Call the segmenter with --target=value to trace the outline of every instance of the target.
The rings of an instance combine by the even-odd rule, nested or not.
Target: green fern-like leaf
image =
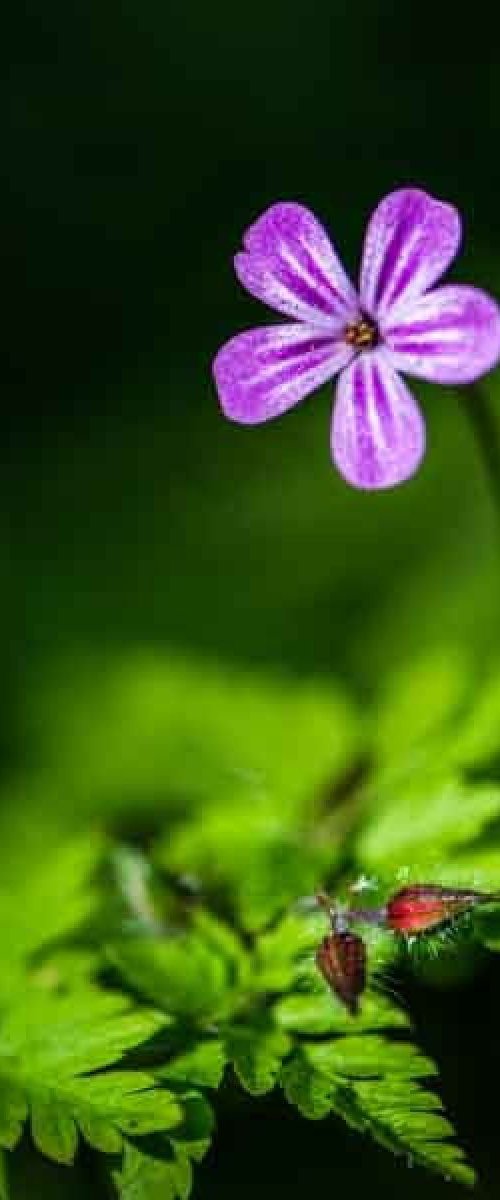
[[[191,1163],[188,1156],[169,1142],[165,1142],[163,1149],[163,1156],[148,1154],[138,1146],[130,1145],[126,1148],[120,1168],[111,1174],[115,1188],[121,1200],[186,1200],[190,1193],[193,1180]]]
[[[272,930],[259,936],[250,955],[250,968],[237,975],[237,985],[221,973],[230,1003],[219,997],[209,1019],[217,1023],[211,1039],[203,1028],[210,1008],[203,1013],[198,996],[190,1011],[199,1028],[192,1048],[167,1060],[156,1072],[157,1076],[174,1084],[213,1086],[221,1079],[225,1064],[230,1062],[241,1085],[254,1096],[264,1094],[280,1082],[288,1099],[305,1115],[316,1119],[334,1113],[391,1149],[463,1182],[472,1183],[473,1174],[453,1140],[453,1128],[442,1114],[440,1099],[423,1088],[421,1082],[436,1074],[436,1065],[408,1041],[408,1016],[397,1004],[369,989],[358,1020],[354,1020],[333,996],[316,972],[310,956],[324,928],[324,917],[317,914],[289,914]],[[192,952],[190,980],[201,979],[196,967],[198,950],[211,926],[211,920],[198,911],[193,943],[189,937],[147,941],[147,959],[141,957],[141,971],[130,976],[130,959],[120,960],[120,953],[128,948],[137,953],[132,943],[125,942],[112,959],[126,977],[163,1007],[166,1015],[172,1014],[173,980]],[[382,962],[395,945],[394,940],[373,936],[373,962]],[[162,1178],[160,1169],[133,1159],[135,1173]],[[176,1157],[168,1164],[169,1188],[173,1187],[178,1167]],[[231,940],[229,958],[237,962],[239,957]],[[212,945],[209,953],[218,954],[221,947]],[[168,946],[176,951],[173,958],[165,953]]]
[[[164,1023],[157,1014],[131,1009],[125,998],[86,989],[80,995],[58,996],[40,994],[38,990],[27,991],[0,1019],[0,1144],[8,1148],[15,1146],[29,1116],[33,1140],[42,1153],[61,1163],[73,1162],[80,1133],[94,1149],[117,1154],[121,1149],[124,1135],[140,1135],[170,1128],[181,1120],[182,1112],[175,1097],[165,1089],[157,1087],[153,1077],[144,1072],[105,1069],[119,1063],[125,1053],[156,1033]]]
[[[225,1045],[228,1059],[232,1064],[239,1080],[250,1094],[258,1096],[272,1090],[277,1080],[281,1064],[291,1046],[290,1040],[286,1033],[267,1021],[255,1022],[228,1028],[225,1037]]]
[[[126,1146],[120,1167],[112,1172],[112,1178],[120,1200],[187,1200],[193,1183],[192,1162],[200,1162],[209,1147],[213,1131],[213,1116],[210,1106],[201,1094],[191,1089],[181,1094],[184,1117],[183,1124],[176,1128],[175,1133],[154,1138],[144,1138]]]
[[[434,1064],[408,1043],[396,1043],[374,1036],[347,1036],[319,1044],[303,1042],[282,1070],[281,1081],[287,1099],[309,1118],[320,1119],[334,1112],[360,1131],[369,1134],[396,1153],[404,1154],[462,1183],[474,1183],[474,1173],[465,1161],[462,1152],[451,1140],[453,1128],[441,1114],[440,1100],[415,1082],[437,1073]]]
[[[453,1127],[443,1115],[440,1099],[420,1083],[437,1074],[437,1066],[408,1040],[409,1017],[403,1009],[385,996],[368,988],[358,1018],[353,1019],[318,976],[308,953],[310,940],[316,930],[317,918],[309,916],[302,919],[302,934],[295,939],[292,930],[300,925],[300,917],[287,917],[273,933],[261,937],[257,953],[262,963],[274,948],[289,965],[288,993],[277,999],[273,1007],[274,1022],[289,1036],[291,1049],[281,1068],[279,1080],[287,1098],[306,1117],[319,1120],[332,1112],[389,1148],[460,1182],[470,1184],[475,1176],[453,1139]],[[384,963],[395,942],[374,933],[371,963]]]
[[[215,1037],[207,1040],[199,1040],[195,1042],[194,1046],[175,1056],[155,1071],[156,1077],[176,1085],[181,1084],[192,1084],[202,1088],[217,1089],[221,1083],[227,1060],[227,1051],[221,1039]]]
[[[254,1097],[281,1086],[290,1103],[311,1119],[334,1115],[393,1151],[466,1184],[474,1179],[437,1097],[426,1083],[438,1069],[411,1041],[410,1014],[373,988],[373,974],[401,958],[432,983],[436,964],[453,980],[453,953],[473,971],[478,944],[500,949],[498,906],[479,910],[450,937],[440,933],[417,941],[412,950],[392,934],[366,929],[370,975],[358,1019],[350,1016],[318,975],[313,956],[327,927],[323,913],[311,910],[311,895],[321,886],[344,898],[356,874],[373,877],[367,903],[379,904],[402,882],[417,879],[497,891],[500,881],[496,828],[500,813],[499,784],[472,779],[474,765],[491,774],[496,754],[495,685],[483,699],[483,749],[475,736],[467,661],[445,655],[411,666],[388,684],[370,719],[363,722],[336,689],[278,683],[253,676],[140,655],[105,669],[94,709],[95,677],[91,674],[76,705],[55,704],[59,725],[48,739],[55,791],[69,787],[76,759],[88,765],[83,785],[72,780],[77,822],[103,808],[107,815],[137,814],[134,796],[154,811],[152,843],[112,848],[110,869],[99,871],[104,843],[94,835],[75,839],[34,869],[32,856],[24,873],[12,868],[0,900],[0,915],[10,934],[0,947],[0,1146],[14,1147],[29,1119],[35,1143],[44,1155],[63,1163],[72,1162],[80,1137],[88,1143],[121,1200],[187,1200],[196,1164],[212,1138],[213,1120],[204,1092],[216,1092],[228,1072]],[[30,795],[45,794],[50,770]]]

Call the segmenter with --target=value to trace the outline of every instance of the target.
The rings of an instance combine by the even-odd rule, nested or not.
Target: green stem
[[[469,423],[472,429],[489,483],[491,496],[500,522],[500,428],[491,410],[486,393],[480,385],[475,383],[461,390],[462,401],[466,412]]]

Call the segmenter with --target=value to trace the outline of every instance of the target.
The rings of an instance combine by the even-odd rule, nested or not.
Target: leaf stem
[[[474,383],[465,388],[460,390],[463,405],[478,448],[489,484],[491,497],[500,523],[500,428],[490,407],[486,393],[481,385]]]

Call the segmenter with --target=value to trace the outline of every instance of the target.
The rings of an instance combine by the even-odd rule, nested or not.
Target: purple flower
[[[490,370],[500,358],[500,310],[489,296],[477,288],[452,285],[433,288],[456,255],[462,234],[459,212],[422,191],[410,188],[393,192],[382,200],[369,221],[365,237],[358,292],[352,286],[324,229],[309,210],[295,203],[279,203],[270,207],[245,233],[243,251],[235,256],[236,276],[250,293],[295,322],[266,326],[237,335],[219,350],[213,370],[224,415],[243,424],[266,422],[294,406],[313,390],[338,374],[331,432],[331,455],[344,479],[362,489],[390,488],[416,472],[425,451],[425,425],[419,408],[399,372],[444,384],[466,384]]]

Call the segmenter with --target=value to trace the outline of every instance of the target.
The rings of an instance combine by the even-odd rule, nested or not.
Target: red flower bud
[[[448,888],[432,884],[415,884],[403,888],[388,901],[386,909],[386,921],[390,929],[408,935],[412,935],[431,930],[478,905],[498,900],[498,894],[481,893],[473,890]]]
[[[364,942],[358,935],[345,931],[332,933],[324,938],[316,954],[316,964],[331,989],[353,1016],[359,1011],[359,999],[364,990],[366,982],[366,951]]]

